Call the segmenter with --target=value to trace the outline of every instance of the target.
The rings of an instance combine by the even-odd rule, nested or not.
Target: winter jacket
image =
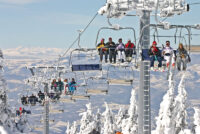
[[[135,45],[133,43],[129,43],[129,41],[125,46],[125,48],[135,48]]]
[[[100,50],[100,49],[105,47],[105,43],[100,43],[97,45],[97,49]]]
[[[155,47],[151,46],[149,50],[149,54],[148,52],[149,56],[153,56],[153,55],[157,56],[161,56],[160,51],[158,47]]]
[[[60,91],[63,90],[64,86],[62,85],[64,85],[62,81],[58,81],[57,83],[57,87],[58,87]]]
[[[117,46],[116,49],[120,51],[122,51],[126,48],[125,47],[123,43],[120,43],[115,46]]]
[[[105,46],[107,49],[108,47],[110,51],[115,51],[116,47],[116,44],[113,42],[109,43],[111,42],[107,42]]]
[[[176,56],[182,58],[187,58],[188,55],[187,50],[183,49],[179,49],[179,47],[176,52]]]
[[[162,52],[164,56],[170,56],[171,54],[172,52],[173,54],[173,49],[170,47],[164,47],[163,51]]]

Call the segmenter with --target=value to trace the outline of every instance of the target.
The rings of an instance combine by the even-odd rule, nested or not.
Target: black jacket
[[[111,42],[107,42],[105,46],[107,47],[105,48],[109,48],[110,51],[115,51],[116,47],[116,44],[113,42],[109,43]]]

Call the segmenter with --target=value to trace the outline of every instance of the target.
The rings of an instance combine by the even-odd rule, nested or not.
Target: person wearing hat
[[[105,54],[105,62],[107,62],[108,52],[108,48],[105,47],[104,38],[102,38],[100,43],[97,45],[97,49],[99,53],[100,57],[100,61],[102,62],[103,58],[103,54]]]
[[[123,43],[122,44],[122,39],[121,37],[118,41],[118,45],[117,43],[116,47],[117,45],[116,49],[118,53],[119,61],[121,61],[123,63],[125,59],[125,47]]]
[[[152,45],[149,50],[150,61],[151,63],[150,62],[150,67],[153,68],[154,66],[154,62],[157,61],[158,61],[159,64],[158,65],[159,69],[162,65],[162,60],[160,51],[158,47],[157,46],[157,42],[155,41],[153,41]]]
[[[162,52],[162,56],[163,54],[165,61],[166,59],[166,64],[168,68],[170,64],[170,60],[171,58],[172,67],[175,67],[175,54],[173,49],[170,45],[170,41],[166,41],[166,45],[163,49]],[[173,56],[172,57],[172,58],[169,57]]]
[[[106,48],[110,49],[109,50],[109,58],[111,64],[114,59],[114,63],[116,63],[116,46],[114,42],[113,42],[111,37],[110,37],[108,42],[106,44]]]
[[[131,41],[129,38],[128,41],[125,46],[125,51],[126,59],[129,63],[132,59],[133,51],[135,54],[135,46]]]

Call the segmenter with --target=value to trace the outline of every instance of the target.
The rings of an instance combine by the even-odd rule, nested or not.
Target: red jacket
[[[136,46],[132,43],[130,43],[128,42],[125,46],[125,48],[134,48]]]

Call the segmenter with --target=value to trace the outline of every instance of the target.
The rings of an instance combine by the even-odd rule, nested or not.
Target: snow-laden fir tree
[[[174,130],[174,132],[175,134],[184,133],[185,130],[187,125],[186,119],[187,117],[186,105],[187,97],[187,93],[185,89],[185,75],[183,75],[179,84],[178,89],[178,95],[176,96],[174,106],[172,118],[175,122],[175,124],[173,124]]]
[[[11,133],[14,131],[26,132],[23,130],[28,130],[26,117],[22,116],[21,117],[17,122],[14,118],[15,113],[14,115],[11,110],[9,108],[7,102],[7,96],[6,92],[7,88],[6,87],[7,85],[5,80],[3,76],[3,54],[1,50],[0,51],[0,125],[2,126]]]
[[[106,109],[104,113],[101,115],[103,115],[103,119],[104,125],[102,130],[102,134],[113,134],[117,128],[116,127],[114,120],[114,116],[111,110],[106,102],[105,103]]]
[[[78,132],[77,128],[78,128],[77,124],[76,120],[75,123],[74,121],[71,127],[69,122],[68,121],[67,127],[66,134],[77,134]]]
[[[200,108],[195,107],[194,109],[195,111],[193,119],[194,117],[194,134],[200,134]]]
[[[6,88],[6,82],[3,76],[3,54],[1,50],[0,51],[0,125],[4,127],[7,131],[8,130],[14,131],[15,126],[13,118],[10,116],[12,116],[12,112],[11,111],[8,107],[7,101]]]
[[[80,114],[82,117],[80,123],[80,130],[79,134],[89,134],[93,132],[95,129],[96,131],[96,121],[94,120],[94,116],[92,112],[92,110],[91,103],[87,104],[86,103],[87,111]]]
[[[127,119],[123,119],[122,124],[122,133],[125,134],[137,134],[138,126],[137,128],[138,124],[138,113],[137,106],[136,95],[136,91],[133,89],[132,88],[132,92],[131,95],[132,93],[130,100],[130,104],[128,112],[128,117]]]
[[[115,117],[116,126],[118,131],[122,131],[122,125],[123,119],[124,121],[127,117],[128,116],[125,110],[124,109],[120,107],[120,108],[117,115]]]
[[[175,99],[174,90],[175,92],[174,81],[172,79],[172,74],[170,74],[169,79],[169,89],[165,95],[164,94],[163,100],[160,105],[159,116],[155,119],[157,120],[156,123],[156,130],[152,133],[157,134],[172,134],[171,129],[172,131],[172,124],[174,121],[175,120],[171,118],[173,113],[174,105],[174,97]]]

